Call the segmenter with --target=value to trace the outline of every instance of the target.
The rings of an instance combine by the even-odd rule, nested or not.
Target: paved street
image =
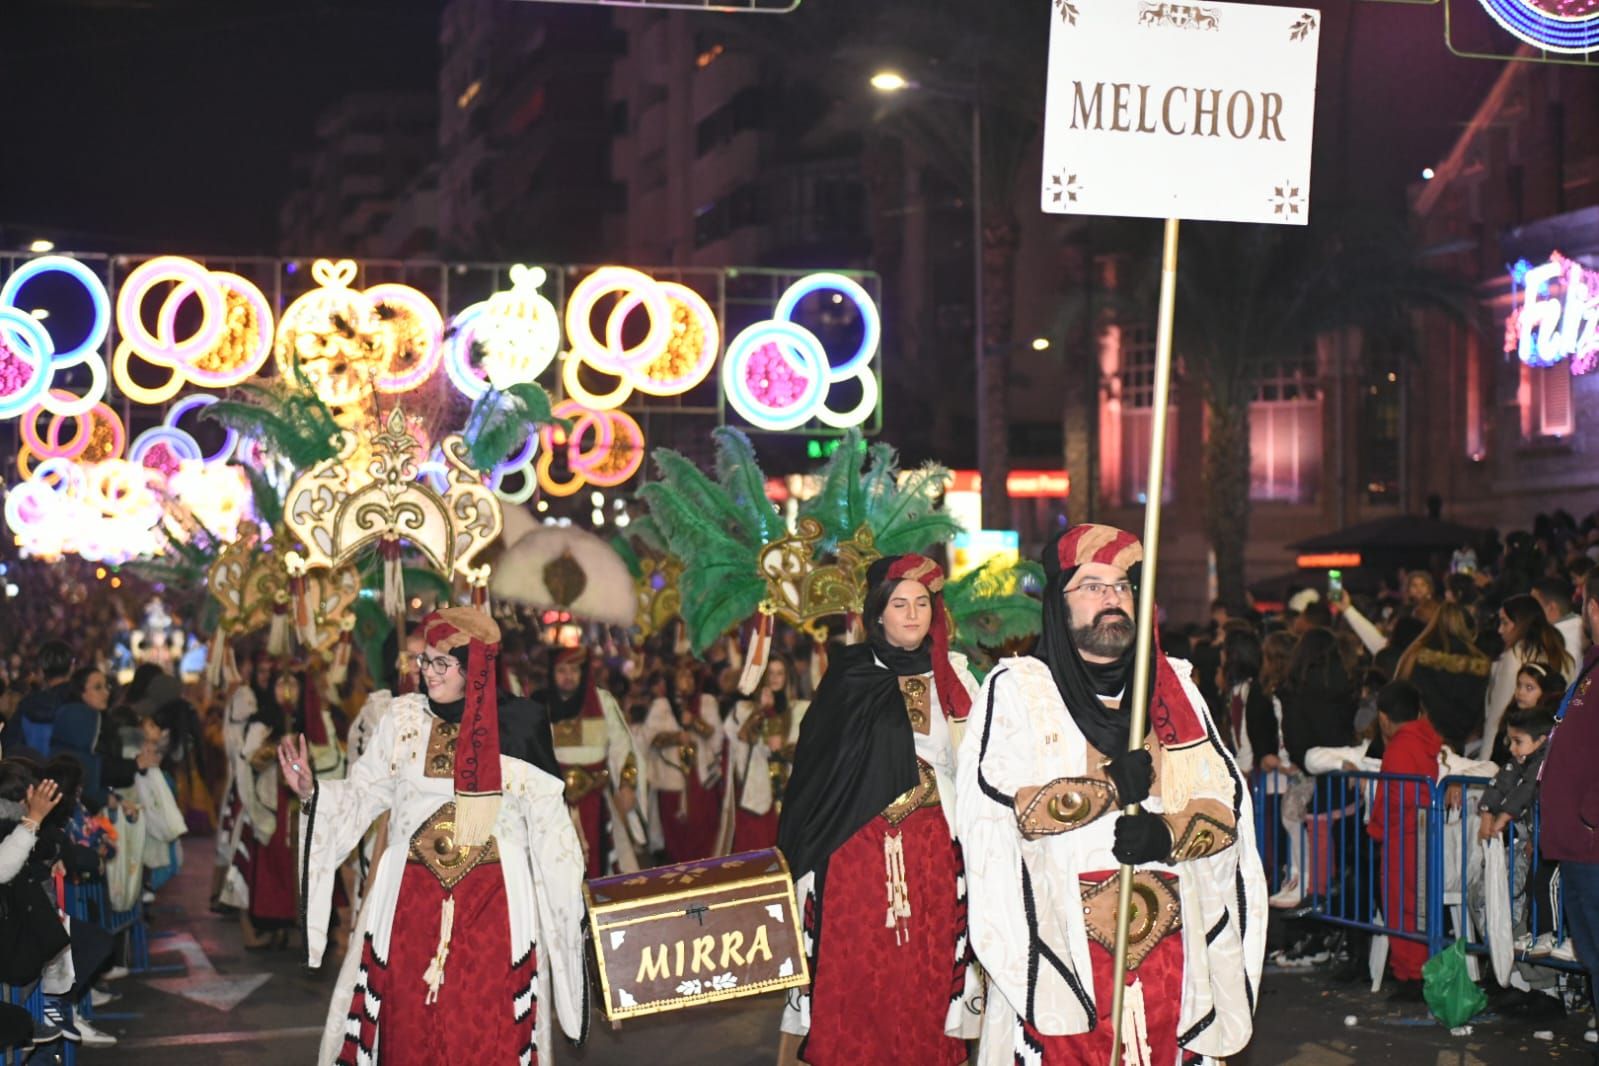
[[[209,839],[190,842],[191,863],[178,883],[164,891],[153,924],[170,935],[154,941],[156,963],[183,967],[179,973],[126,979],[117,986],[125,997],[107,1009],[140,1013],[137,1020],[106,1020],[102,1027],[124,1038],[116,1049],[82,1051],[80,1061],[125,1066],[235,1066],[313,1062],[332,975],[307,975],[293,953],[253,953],[242,950],[237,926],[206,911]],[[1497,1066],[1526,1057],[1575,1065],[1588,1062],[1580,1018],[1552,1025],[1553,1040],[1534,1040],[1531,1024],[1509,1019],[1478,1018],[1469,1037],[1452,1037],[1417,1007],[1393,1009],[1361,988],[1332,984],[1318,973],[1276,971],[1265,977],[1256,1044],[1234,1065],[1361,1066]],[[589,1047],[576,1051],[557,1045],[558,1062],[610,1066],[647,1062],[659,1066],[713,1063],[723,1066],[764,1066],[774,1060],[779,1001],[767,998],[629,1022],[618,1033],[597,1019]]]

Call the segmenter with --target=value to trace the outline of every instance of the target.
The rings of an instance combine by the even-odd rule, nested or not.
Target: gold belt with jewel
[[[941,806],[936,775],[931,765],[918,758],[918,783],[911,789],[900,795],[881,813],[892,825],[898,825],[919,809]]]
[[[1176,877],[1142,869],[1134,874],[1128,936],[1128,970],[1135,970],[1163,939],[1181,928],[1181,907]],[[1120,877],[1113,875],[1102,881],[1079,881],[1087,935],[1111,953],[1115,953]]]
[[[580,766],[571,766],[564,769],[565,801],[570,806],[574,806],[592,793],[607,786],[610,778],[609,771],[604,765],[592,768]]]
[[[459,846],[455,838],[455,803],[451,801],[443,804],[411,835],[407,860],[425,865],[446,890],[451,889],[479,864],[500,862],[496,839],[492,836],[481,846]]]

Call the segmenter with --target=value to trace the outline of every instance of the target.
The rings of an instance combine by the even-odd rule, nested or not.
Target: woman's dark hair
[[[1318,686],[1335,690],[1346,690],[1349,686],[1349,678],[1344,668],[1337,638],[1329,629],[1314,628],[1301,635],[1290,660],[1286,685],[1292,688]]]
[[[1514,646],[1522,659],[1547,663],[1563,676],[1574,667],[1559,630],[1548,621],[1541,605],[1529,593],[1508,597],[1501,606],[1501,610],[1510,620],[1514,628]]]
[[[1258,680],[1263,661],[1263,650],[1260,638],[1251,630],[1234,628],[1226,630],[1222,651],[1224,657],[1226,681],[1229,687]]]
[[[1516,710],[1506,716],[1506,728],[1521,731],[1536,739],[1548,736],[1553,731],[1555,724],[1555,710],[1543,704],[1526,710]]]
[[[1420,717],[1423,708],[1420,693],[1416,686],[1407,681],[1391,681],[1378,692],[1376,702],[1379,711],[1388,717],[1390,721],[1401,724],[1413,721]]]
[[[19,803],[25,799],[28,788],[40,781],[40,767],[31,760],[17,757],[0,760],[0,799]]]
[[[68,683],[69,689],[69,699],[74,702],[82,702],[88,680],[95,674],[105,674],[98,666],[87,666],[80,668],[72,673]]]
[[[47,642],[39,649],[37,660],[42,675],[47,681],[67,676],[72,669],[75,658],[75,654],[70,646],[63,641],[53,640]]]
[[[126,702],[135,703],[144,697],[152,681],[165,672],[160,666],[154,663],[143,663],[136,669],[126,691]]]

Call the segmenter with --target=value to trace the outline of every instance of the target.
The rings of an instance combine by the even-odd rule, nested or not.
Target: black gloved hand
[[[1152,756],[1147,750],[1140,749],[1116,756],[1105,767],[1105,772],[1117,793],[1116,806],[1123,807],[1142,802],[1148,797],[1153,777]]]
[[[1115,825],[1114,856],[1121,864],[1132,865],[1165,860],[1169,856],[1173,843],[1171,831],[1161,816],[1146,811],[1133,815],[1121,815]]]

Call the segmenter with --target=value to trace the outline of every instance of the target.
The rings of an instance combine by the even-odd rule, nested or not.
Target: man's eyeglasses
[[[1122,581],[1111,583],[1107,583],[1096,581],[1086,581],[1076,587],[1065,589],[1066,594],[1081,592],[1092,598],[1103,599],[1107,593],[1113,592],[1118,599],[1131,597],[1133,586],[1130,581]]]
[[[420,672],[446,673],[452,665],[456,664],[457,660],[453,657],[448,655],[431,658],[424,654],[418,654],[413,658]]]

